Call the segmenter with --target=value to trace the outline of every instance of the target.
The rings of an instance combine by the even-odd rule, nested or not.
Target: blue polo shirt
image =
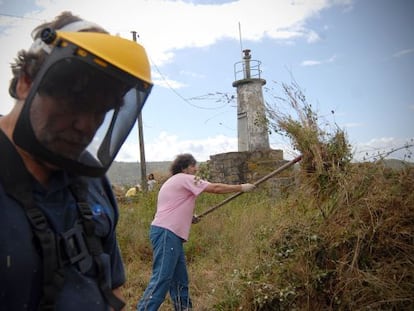
[[[33,235],[32,230],[24,210],[16,201],[6,194],[3,187],[0,183],[0,311],[36,310],[40,297],[42,286],[42,265],[39,246]],[[125,274],[121,256],[116,239],[115,228],[118,217],[118,211],[112,194],[109,189],[107,180],[88,178],[89,187],[88,202],[92,209],[96,227],[96,234],[103,240],[104,258],[109,264],[111,287],[116,288],[122,285],[125,281]],[[35,181],[33,185],[33,195],[36,206],[40,208],[47,218],[52,229],[58,234],[66,232],[73,227],[79,218],[76,202],[68,187],[73,180],[63,172],[56,172],[52,178],[47,190]],[[93,264],[87,272],[81,272],[76,265],[67,265],[65,269],[65,279],[63,287],[57,298],[56,311],[86,310],[91,311],[108,311],[109,307],[99,289],[96,272],[96,268]],[[105,188],[102,182],[106,183]]]

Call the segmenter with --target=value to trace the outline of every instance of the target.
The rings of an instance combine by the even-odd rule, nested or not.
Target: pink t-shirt
[[[157,210],[154,219],[151,224],[157,226],[168,229],[186,241],[188,240],[195,206],[195,201],[198,195],[209,185],[208,181],[202,180],[190,174],[179,173],[170,177],[161,187],[158,195]]]

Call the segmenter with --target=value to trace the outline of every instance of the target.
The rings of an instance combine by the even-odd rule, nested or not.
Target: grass
[[[315,190],[312,177],[310,184],[302,177],[302,183],[287,189],[284,198],[276,200],[260,187],[253,193],[244,194],[202,219],[200,223],[193,225],[190,240],[185,244],[190,277],[190,289],[197,310],[412,310],[414,306],[414,219],[414,169],[390,170],[374,163],[351,164],[346,174],[341,174],[337,191],[330,199],[312,195]],[[129,310],[133,310],[149,279],[151,268],[151,250],[148,237],[149,226],[155,209],[155,193],[141,194],[134,202],[122,204],[118,234],[127,270],[128,281],[124,290],[128,303]],[[203,211],[226,197],[202,194],[197,203],[197,211]],[[160,310],[172,310],[168,298]]]
[[[230,291],[226,280],[237,270],[244,269],[257,261],[256,253],[251,251],[256,249],[254,234],[257,221],[268,219],[271,212],[269,208],[271,202],[267,199],[261,204],[259,209],[253,204],[262,199],[259,193],[240,196],[227,205],[203,218],[201,222],[192,226],[190,239],[185,245],[191,283],[191,290],[195,304],[199,306],[210,306],[220,302],[223,291]],[[143,292],[148,281],[151,270],[151,253],[148,235],[149,227],[155,207],[154,199],[155,193],[140,194],[134,202],[122,204],[118,232],[120,244],[127,267],[128,281],[124,293],[128,301],[129,308],[133,311],[135,302]],[[224,199],[224,195],[212,195],[204,194],[198,200],[197,209],[206,209]],[[170,310],[170,306],[167,300],[165,310]]]
[[[185,245],[190,277],[190,290],[196,311],[215,311],[333,310],[344,311],[353,310],[414,310],[414,167],[408,165],[396,170],[388,168],[381,162],[353,163],[345,133],[335,126],[332,131],[321,130],[319,119],[296,88],[284,87],[290,101],[299,118],[274,113],[274,127],[286,134],[303,157],[299,170],[293,171],[295,182],[284,188],[277,196],[261,185],[253,192],[242,195],[203,218],[200,223],[193,225],[189,241]],[[151,249],[148,237],[149,226],[156,208],[156,192],[139,194],[135,201],[122,203],[118,232],[120,245],[126,265],[128,280],[124,290],[129,310],[135,310],[135,305],[145,289],[151,273]],[[196,213],[198,214],[224,200],[227,196],[202,194],[197,201]],[[171,302],[167,299],[160,310],[172,310]]]

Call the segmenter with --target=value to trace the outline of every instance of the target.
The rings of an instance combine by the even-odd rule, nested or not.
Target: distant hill
[[[141,168],[139,162],[114,162],[111,166],[107,174],[110,180],[113,184],[122,185],[134,185],[140,182],[141,178]],[[169,170],[171,163],[170,161],[163,161],[161,162],[147,162],[147,174],[152,173],[156,175],[163,175],[165,176],[169,174]],[[395,169],[400,169],[404,167],[414,165],[414,162],[405,162],[400,160],[394,159],[387,159],[383,161],[386,166]]]
[[[141,181],[141,167],[139,162],[113,162],[107,174],[111,182],[111,183],[119,185],[135,185]],[[146,169],[147,174],[154,173],[155,175],[159,174],[166,175],[168,174],[171,162],[167,161],[162,162],[147,162]]]
[[[402,169],[410,166],[414,166],[414,163],[412,162],[403,161],[398,159],[386,159],[381,161],[386,165],[384,166],[394,169]]]

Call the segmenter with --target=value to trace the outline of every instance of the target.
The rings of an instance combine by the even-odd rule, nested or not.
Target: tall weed
[[[330,128],[320,124],[320,119],[308,104],[302,92],[294,85],[285,87],[287,98],[298,117],[276,113],[268,115],[275,130],[283,131],[303,157],[299,170],[293,171],[295,182],[282,189],[282,195],[274,196],[262,185],[252,193],[243,194],[193,225],[189,241],[185,245],[190,277],[190,289],[196,310],[205,311],[329,310],[414,310],[414,168],[408,165],[398,170],[388,169],[382,162],[366,163],[353,163],[345,132],[335,126]],[[155,211],[156,193],[142,193],[135,201],[122,204],[118,235],[127,270],[128,281],[124,289],[129,311],[133,310],[147,283],[151,272],[151,249],[148,237],[149,226]],[[201,213],[227,197],[203,194],[197,200],[196,213]],[[167,299],[160,310],[172,310],[171,302]]]

